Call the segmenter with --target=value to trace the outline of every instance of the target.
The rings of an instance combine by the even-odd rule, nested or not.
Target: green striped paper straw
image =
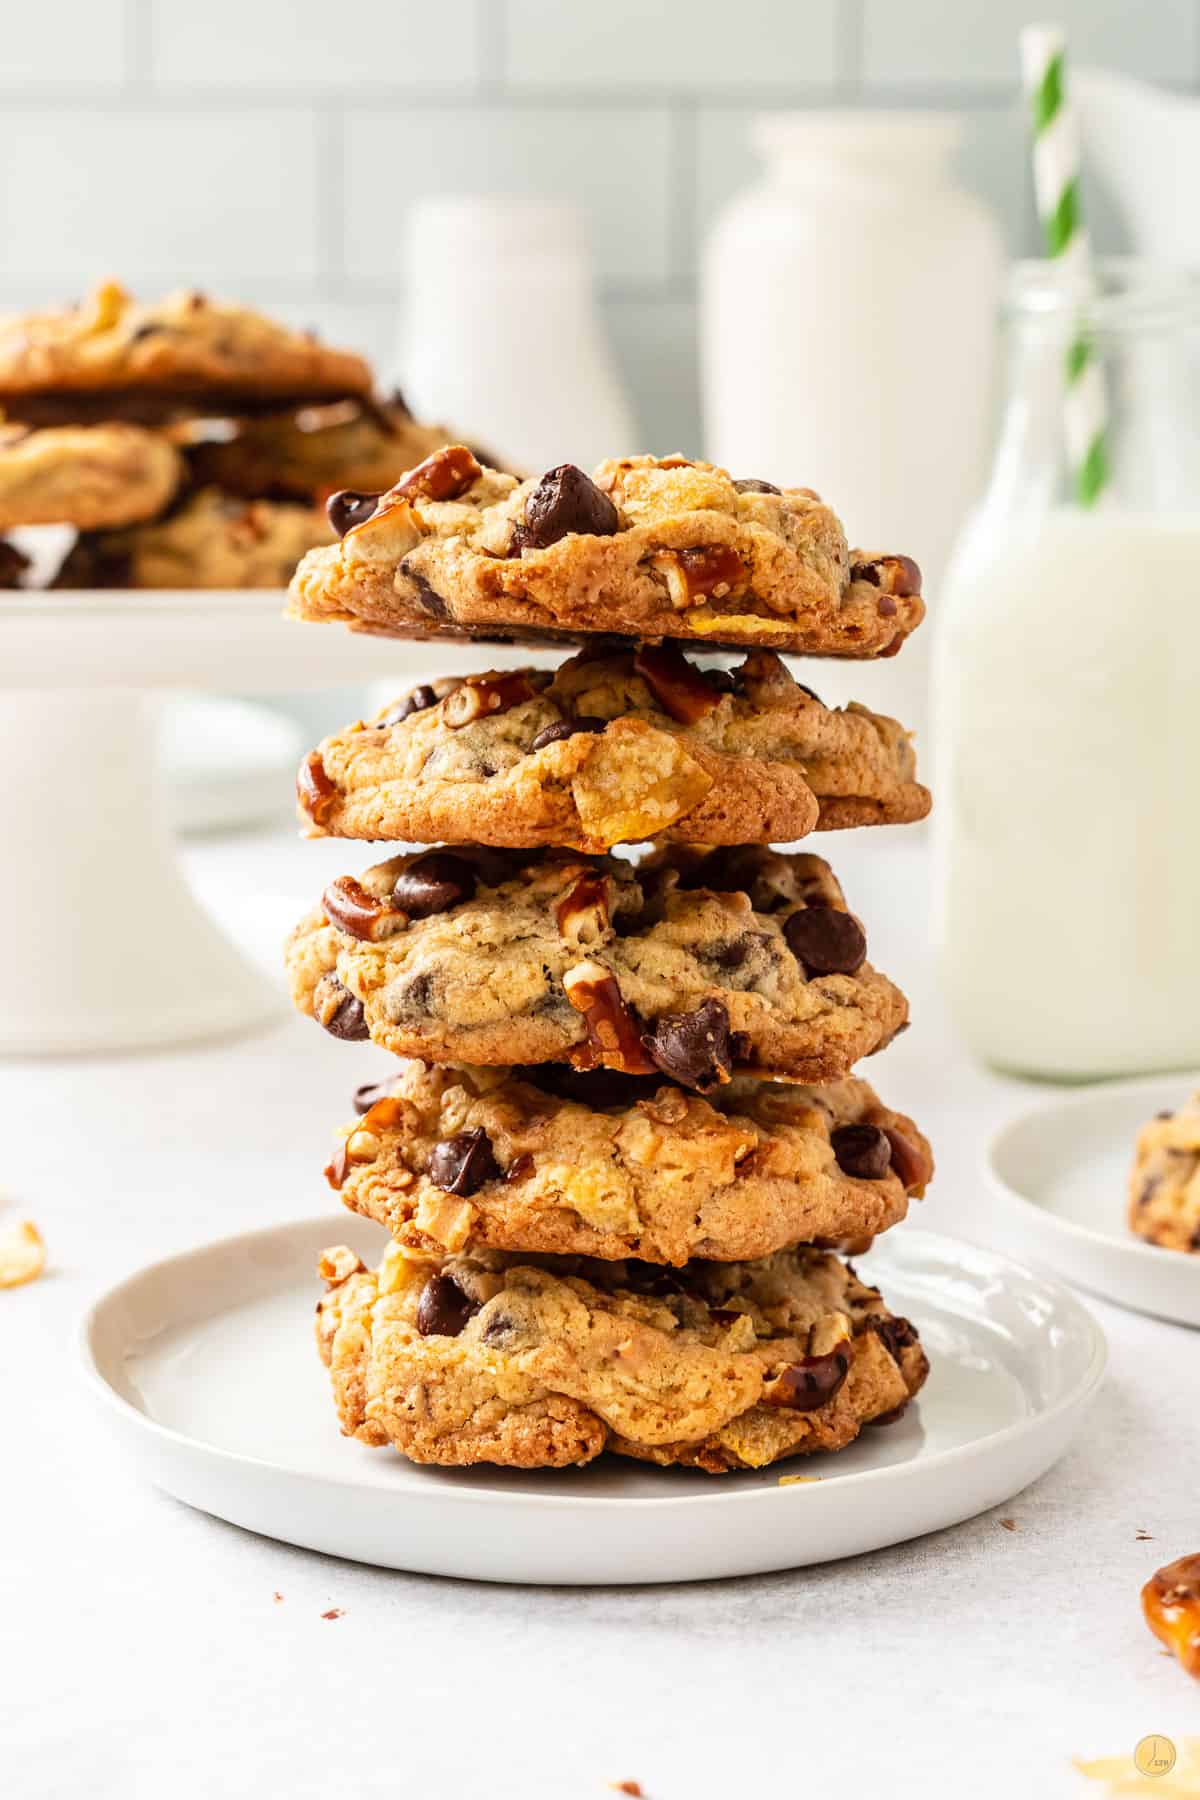
[[[1034,24],[1021,29],[1019,41],[1024,82],[1030,108],[1035,196],[1048,256],[1075,276],[1084,294],[1093,286],[1091,257],[1080,194],[1080,140],[1077,116],[1070,102],[1066,73],[1066,40],[1064,31],[1056,25]],[[1109,482],[1108,409],[1104,380],[1089,337],[1081,325],[1071,340],[1066,357],[1065,431],[1076,499],[1084,508],[1093,506]]]

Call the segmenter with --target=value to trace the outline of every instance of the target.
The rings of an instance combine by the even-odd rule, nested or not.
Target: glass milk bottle
[[[1086,1078],[1200,1064],[1200,824],[1200,430],[1197,407],[1200,289],[1191,276],[1124,261],[1101,266],[1090,297],[1047,264],[1018,267],[1010,294],[1008,393],[989,488],[955,555],[940,602],[934,682],[937,878],[943,974],[949,1002],[973,1051],[999,1067],[1055,1079]],[[1097,361],[1106,396],[1109,479],[1092,507],[1077,505],[1065,447],[1067,350],[1082,341]]]

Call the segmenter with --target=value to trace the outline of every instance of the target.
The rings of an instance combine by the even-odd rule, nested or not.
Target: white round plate
[[[115,1432],[149,1480],[190,1504],[264,1535],[361,1562],[456,1577],[532,1583],[635,1583],[713,1578],[810,1564],[885,1546],[962,1520],[1012,1496],[1051,1465],[1066,1448],[1103,1373],[1106,1347],[1098,1325],[1070,1293],[993,1254],[922,1232],[902,1231],[860,1263],[895,1309],[917,1322],[933,1366],[926,1389],[898,1424],[866,1431],[849,1450],[734,1477],[650,1468],[613,1457],[570,1471],[439,1470],[341,1439],[312,1336],[316,1256],[326,1244],[349,1240],[367,1259],[380,1253],[379,1232],[343,1216],[297,1222],[216,1242],[145,1268],[103,1296],[84,1321],[82,1350],[87,1373]],[[817,1478],[781,1487],[780,1473]]]
[[[1157,1111],[1178,1106],[1200,1083],[1200,1076],[1183,1074],[1099,1084],[1043,1102],[1011,1119],[995,1134],[985,1152],[985,1172],[991,1189],[1005,1207],[1023,1252],[1074,1283],[1123,1306],[1186,1325],[1200,1326],[1200,1256],[1158,1248],[1133,1236],[1126,1223],[1127,1182],[1138,1131]]]
[[[270,821],[283,822],[292,818],[294,774],[306,747],[299,725],[278,710],[243,700],[190,695],[168,698],[158,717],[159,748],[174,828],[187,834],[239,829]]]

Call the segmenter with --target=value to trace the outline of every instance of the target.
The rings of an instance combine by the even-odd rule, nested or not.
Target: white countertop
[[[617,1589],[514,1589],[384,1572],[303,1553],[212,1520],[143,1486],[111,1445],[77,1375],[76,1322],[89,1297],[137,1265],[190,1242],[320,1210],[329,1198],[319,1170],[351,1089],[387,1059],[369,1047],[341,1045],[282,1013],[277,1030],[236,1043],[147,1056],[0,1065],[0,1188],[43,1228],[51,1256],[46,1278],[0,1296],[4,1437],[0,1571],[0,1791],[19,1800],[405,1795],[413,1800],[601,1800],[609,1782],[636,1777],[650,1800],[730,1800],[730,1795],[1081,1796],[1105,1791],[1072,1771],[1071,1757],[1127,1754],[1143,1734],[1200,1732],[1200,1691],[1158,1649],[1141,1622],[1137,1590],[1158,1564],[1200,1547],[1196,1424],[1200,1334],[1092,1302],[1111,1341],[1111,1371],[1082,1440],[1049,1475],[996,1513],[905,1546],[810,1570],[693,1586]],[[910,992],[915,1027],[868,1071],[887,1101],[916,1115],[935,1143],[940,1176],[918,1222],[1021,1252],[998,1232],[976,1171],[982,1140],[1026,1092],[973,1066],[957,1046],[936,994],[926,945],[925,848],[917,832],[856,834],[836,845],[836,867],[871,930],[872,957]],[[345,846],[300,844],[285,830],[200,843],[188,855],[198,888],[248,948],[275,966],[281,934],[329,875],[359,861]]]

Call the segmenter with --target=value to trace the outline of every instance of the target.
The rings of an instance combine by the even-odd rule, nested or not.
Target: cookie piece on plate
[[[564,846],[590,852],[653,838],[717,845],[796,840],[812,829],[916,820],[929,810],[929,791],[915,782],[915,758],[909,736],[899,724],[856,705],[832,710],[793,678],[773,652],[753,652],[736,672],[700,671],[673,645],[585,650],[552,673],[533,669],[481,674],[421,685],[378,715],[324,741],[301,768],[299,807],[311,834],[377,840],[466,842],[515,847]]]
[[[1153,1244],[1177,1251],[1200,1253],[1200,1093],[1196,1093],[1176,1111],[1162,1113],[1144,1125],[1139,1134],[1129,1185],[1128,1224],[1135,1234]]]
[[[361,356],[322,345],[312,333],[298,331],[249,308],[183,290],[154,303],[139,303],[118,284],[105,281],[79,306],[0,320],[0,405],[13,417],[44,423],[75,422],[122,415],[113,405],[114,394],[129,398],[131,412],[143,418],[168,417],[181,408],[213,412],[326,401],[371,391],[371,371]]]
[[[152,589],[193,589],[284,588],[304,550],[330,534],[323,513],[318,507],[270,501],[245,501],[207,488],[193,494],[164,518],[125,530],[85,535],[74,544],[52,585],[59,589],[115,588]]]
[[[702,855],[671,847],[639,864],[556,851],[518,853],[468,847],[397,856],[354,878],[337,879],[288,939],[286,959],[294,1002],[338,1037],[369,1037],[386,1049],[429,1062],[512,1065],[559,1061],[635,1074],[661,1073],[701,1092],[722,1086],[736,1070],[813,1083],[839,1080],[860,1057],[883,1047],[908,1022],[906,998],[866,961],[866,937],[827,863],[813,855],[745,848]]]
[[[25,425],[0,423],[0,529],[45,524],[68,524],[82,530],[118,527],[157,516],[171,500],[183,476],[182,456],[164,435],[135,425],[117,423],[37,429]]]
[[[206,439],[190,445],[187,452],[195,481],[251,498],[282,498],[324,501],[335,489],[385,489],[416,464],[446,443],[448,434],[443,427],[421,425],[401,403],[351,400],[291,413],[272,413],[240,420],[232,437]]]
[[[333,496],[329,512],[342,541],[303,560],[291,588],[291,611],[301,619],[332,619],[403,637],[471,636],[503,641],[534,641],[614,632],[643,640],[684,639],[741,649],[755,646],[805,654],[865,658],[894,654],[923,617],[919,569],[908,557],[849,552],[839,519],[810,490],[732,478],[724,469],[679,457],[641,457],[601,463],[591,478],[570,464],[524,482],[480,465],[468,448],[445,446],[382,495],[350,493]]]
[[[603,1263],[488,1253],[445,1259],[414,1258],[393,1244],[373,1274],[344,1246],[325,1252],[320,1268],[330,1287],[318,1307],[317,1345],[329,1369],[342,1432],[372,1446],[392,1445],[415,1462],[451,1465],[494,1463],[527,1468],[587,1463],[604,1450],[655,1463],[693,1466],[713,1473],[759,1468],[792,1455],[843,1448],[872,1420],[894,1417],[918,1391],[929,1368],[916,1331],[836,1256],[810,1247],[751,1262],[691,1263],[675,1272],[644,1263]]]
[[[408,1249],[437,1254],[481,1247],[682,1265],[692,1257],[727,1260],[761,1257],[798,1242],[859,1246],[904,1218],[909,1197],[922,1195],[933,1170],[930,1148],[913,1121],[884,1107],[866,1082],[849,1080],[817,1088],[735,1078],[706,1098],[665,1080],[545,1064],[523,1069],[429,1066],[405,1059],[396,1077],[355,1097],[361,1120],[347,1129],[325,1175],[350,1209],[380,1222]]]

